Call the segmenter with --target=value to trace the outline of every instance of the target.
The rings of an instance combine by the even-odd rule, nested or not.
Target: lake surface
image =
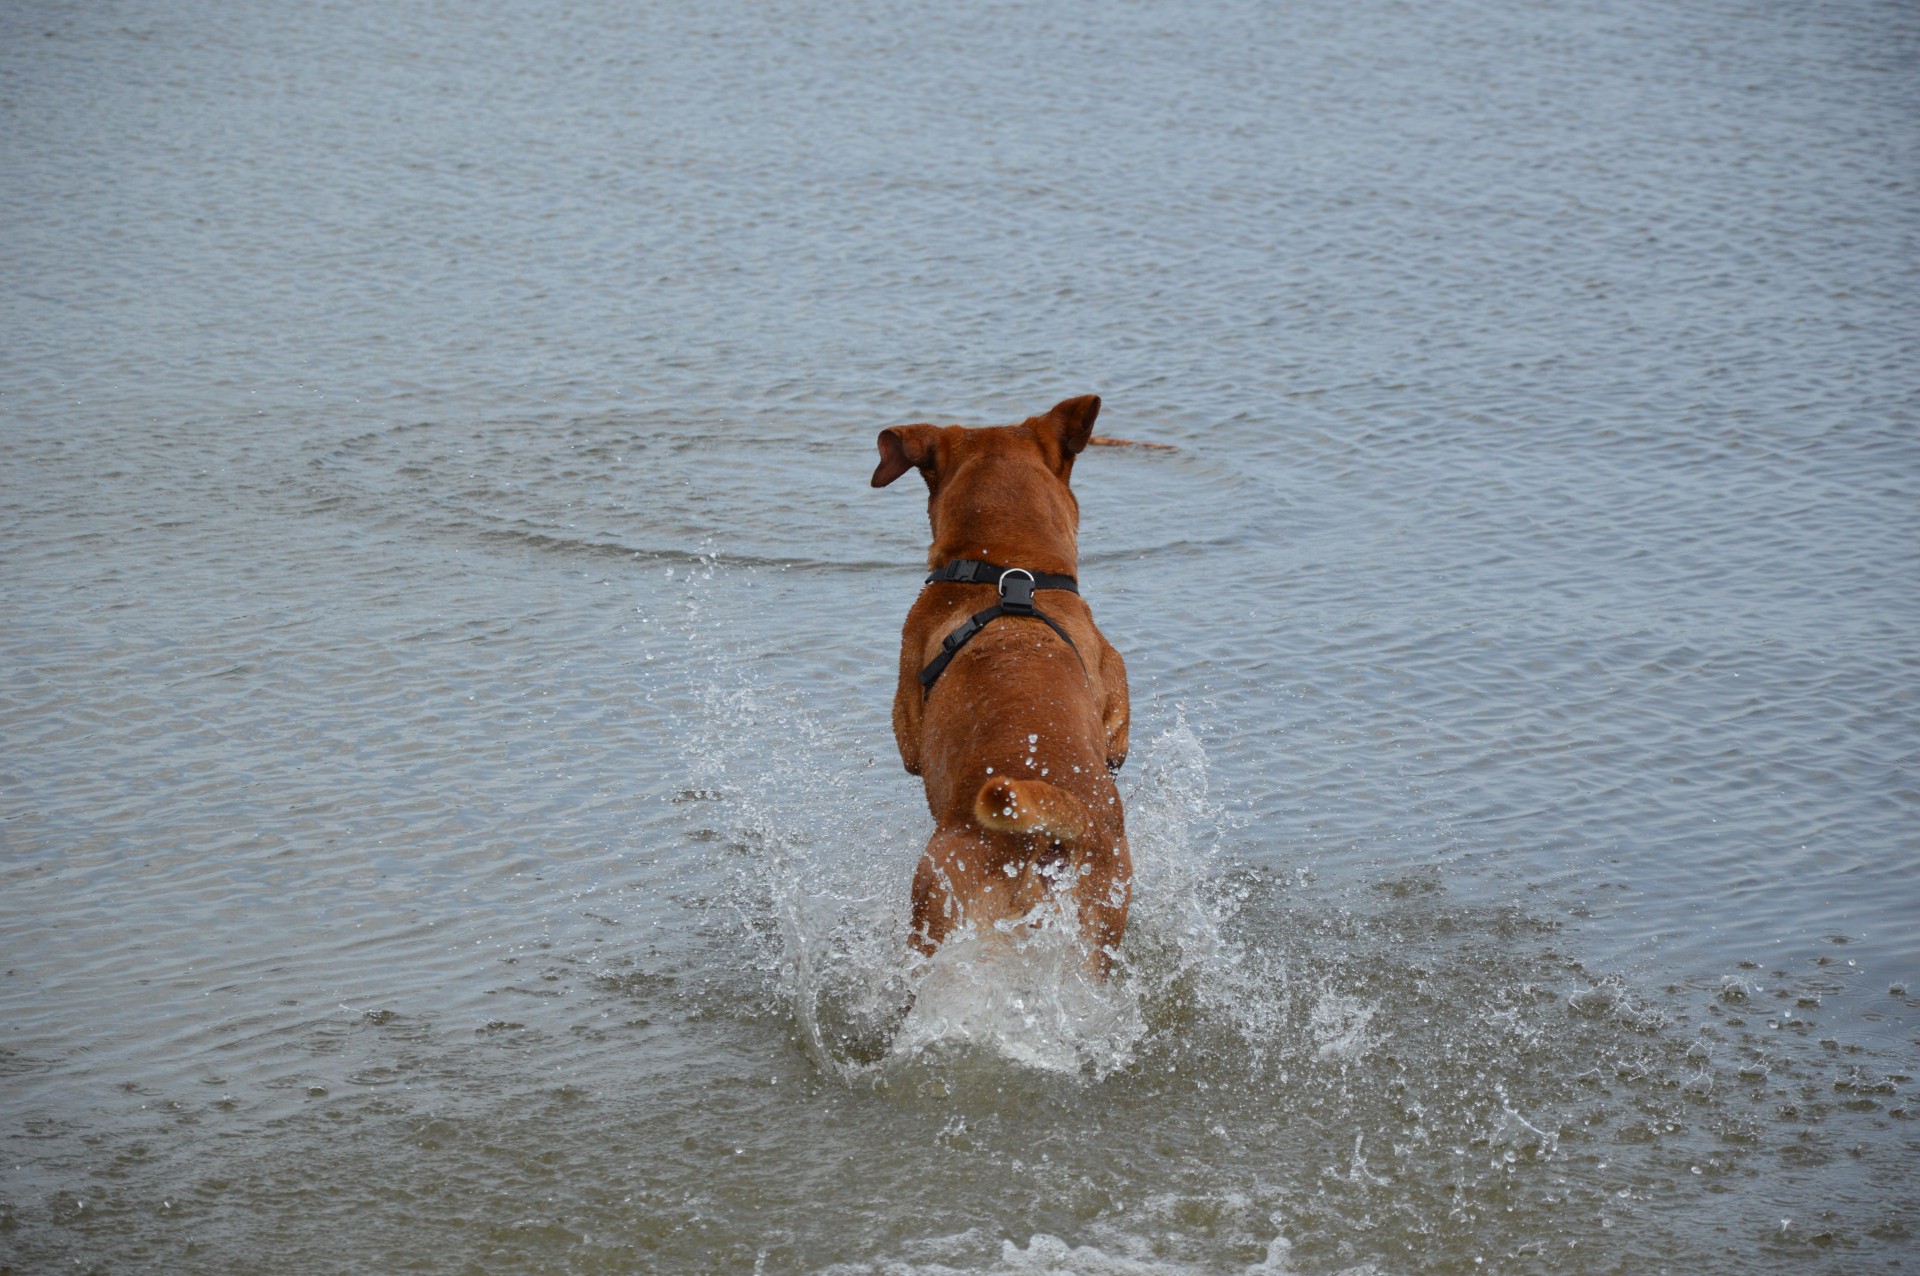
[[[1080,1273],[1880,1272],[1920,1266],[1920,81],[1920,17],[1909,3],[1487,3],[658,6],[21,2],[0,17],[0,1271]],[[1139,881],[1116,979],[1088,989],[1048,932],[1018,961],[955,947],[928,971],[905,948],[907,883],[930,823],[888,725],[899,625],[919,586],[926,522],[918,484],[869,489],[876,431],[911,421],[1005,424],[1086,391],[1105,397],[1100,431],[1177,450],[1093,449],[1079,463],[1083,592],[1132,671],[1135,754],[1122,775]]]

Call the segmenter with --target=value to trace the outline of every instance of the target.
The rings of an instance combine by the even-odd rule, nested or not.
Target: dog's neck
[[[1077,576],[1077,504],[1063,483],[1016,471],[986,482],[958,482],[929,497],[929,521],[933,535],[928,557],[929,570],[938,570],[955,559],[971,559],[1035,571]]]
[[[1024,529],[1020,535],[981,533],[940,536],[936,538],[928,553],[928,570],[937,572],[952,561],[964,559],[983,561],[1005,567],[1077,577],[1077,550],[1073,536],[1037,536]]]

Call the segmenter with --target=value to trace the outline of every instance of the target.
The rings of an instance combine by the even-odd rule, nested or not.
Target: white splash
[[[1355,1062],[1376,1043],[1376,1037],[1369,1029],[1377,1008],[1354,996],[1328,991],[1323,993],[1310,1012],[1307,1026],[1317,1042],[1316,1057],[1322,1061]]]
[[[1139,779],[1127,799],[1135,878],[1133,917],[1111,979],[1090,977],[1067,900],[994,934],[955,937],[929,960],[909,945],[907,886],[929,830],[916,793],[868,756],[873,742],[853,738],[854,724],[827,723],[796,702],[791,691],[759,688],[744,673],[737,688],[704,697],[706,731],[690,751],[700,791],[721,799],[734,848],[749,854],[736,876],[734,904],[763,948],[758,959],[785,1001],[804,1049],[822,1071],[850,1082],[870,1082],[959,1053],[985,1053],[1034,1069],[1100,1079],[1128,1066],[1148,1029],[1141,1002],[1181,980],[1209,983],[1200,973],[1235,958],[1221,936],[1211,837],[1220,815],[1207,798],[1206,752],[1183,718],[1140,748]],[[1243,1009],[1247,1000],[1222,987],[1224,999]]]
[[[1108,1075],[1131,1062],[1133,1046],[1146,1032],[1136,999],[1120,984],[1090,977],[1071,916],[1054,916],[1033,928],[952,939],[935,954],[915,988],[915,1002],[893,1037],[891,1056],[895,1062],[920,1061],[949,1050],[985,1049],[1022,1066],[1058,1073]]]

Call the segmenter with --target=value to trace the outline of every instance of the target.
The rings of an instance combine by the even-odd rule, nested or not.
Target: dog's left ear
[[[1042,433],[1059,447],[1061,463],[1066,464],[1087,446],[1102,401],[1098,395],[1089,394],[1059,402],[1036,423]]]
[[[924,473],[936,458],[935,436],[938,428],[927,424],[888,428],[879,434],[877,444],[881,458],[871,479],[871,486],[877,488],[886,487],[911,468],[920,468]]]

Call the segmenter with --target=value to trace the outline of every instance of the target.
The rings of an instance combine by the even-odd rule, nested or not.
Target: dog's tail
[[[1066,843],[1086,840],[1092,832],[1092,817],[1086,805],[1072,793],[1042,780],[995,777],[984,784],[977,794],[974,805],[975,818],[984,827],[991,830],[1038,835]]]

